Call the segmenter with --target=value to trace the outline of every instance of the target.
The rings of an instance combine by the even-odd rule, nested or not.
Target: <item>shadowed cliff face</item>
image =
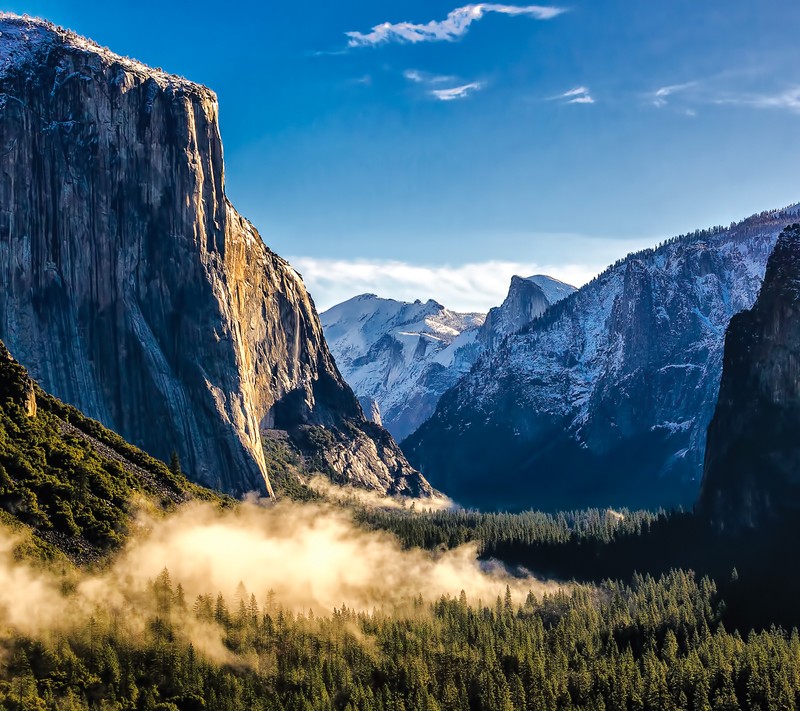
[[[340,376],[326,346],[315,308],[300,278],[286,262],[268,250],[251,224],[237,214],[225,197],[223,157],[216,97],[210,90],[122,58],[48,24],[4,15],[0,20],[0,337],[43,387],[162,459],[177,449],[187,471],[199,482],[233,493],[269,489],[260,432],[268,428],[293,429],[312,425],[348,429],[348,440],[360,450],[370,435],[357,401]],[[360,459],[359,482],[386,491],[426,492],[427,484],[398,453],[389,461]],[[348,467],[337,473],[348,479]]]
[[[800,338],[800,225],[794,224],[782,233],[768,262],[764,283],[755,305],[732,319],[726,335],[723,371],[717,407],[708,431],[703,481],[698,510],[720,529],[733,532],[770,523],[785,523],[800,512]]]

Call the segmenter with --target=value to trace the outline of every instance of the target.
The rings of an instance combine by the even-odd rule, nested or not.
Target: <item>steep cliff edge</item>
[[[508,294],[502,305],[491,309],[479,331],[477,338],[487,351],[492,351],[509,335],[517,331],[541,315],[551,306],[575,291],[574,287],[544,275],[539,275],[527,278],[512,276]]]
[[[329,354],[315,308],[302,282],[289,264],[266,248],[254,227],[237,213],[225,197],[223,157],[216,97],[211,90],[121,57],[46,22],[2,14],[0,24],[0,337],[43,387],[162,459],[177,449],[187,471],[197,481],[237,495],[250,490],[271,491],[265,467],[262,431],[274,428],[290,431],[300,447],[310,428],[330,430],[338,444],[332,473],[380,491],[424,493],[431,488],[407,463],[391,438],[377,437]]]
[[[763,286],[753,308],[733,316],[726,334],[722,377],[716,409],[708,431],[702,488],[697,510],[719,529],[733,531],[759,527],[772,522],[785,522],[800,512],[800,332],[800,224],[794,224],[782,233],[768,262]]]

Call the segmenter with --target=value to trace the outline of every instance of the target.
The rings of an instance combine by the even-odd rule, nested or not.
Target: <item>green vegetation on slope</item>
[[[78,561],[84,561],[119,545],[124,537],[131,517],[138,502],[148,501],[165,510],[192,498],[226,502],[225,498],[191,483],[178,472],[171,471],[166,465],[127,443],[119,436],[69,406],[46,394],[30,380],[24,368],[11,358],[4,346],[0,343],[0,517],[7,522],[17,521],[31,528],[39,540],[41,552],[53,555],[57,547]],[[31,394],[35,397],[36,412],[30,415]]]
[[[213,590],[190,601],[166,570],[150,586],[149,598],[130,599],[142,627],[135,634],[118,620],[112,607],[34,634],[7,629],[0,637],[0,709],[86,709],[154,711],[217,709],[494,711],[565,709],[795,709],[800,701],[800,636],[775,626],[750,632],[753,622],[742,611],[759,610],[766,621],[786,621],[796,609],[796,585],[784,588],[752,563],[770,564],[763,542],[721,548],[692,515],[600,510],[559,514],[484,514],[460,511],[429,513],[359,508],[357,498],[348,503],[362,528],[392,531],[405,547],[435,550],[477,541],[482,555],[556,576],[586,581],[554,594],[528,598],[409,600],[405,609],[356,612],[344,606],[328,615],[297,614],[290,599],[283,608],[270,592],[260,599],[241,588],[233,601]],[[54,557],[62,551],[78,563],[103,562],[124,541],[139,501],[167,512],[193,498],[229,505],[234,502],[187,482],[175,461],[170,468],[37,388],[4,350],[0,350],[0,522],[33,531],[33,537],[16,551],[22,557]],[[305,462],[283,441],[270,443],[270,467],[285,496],[303,501],[321,496],[304,484]],[[785,549],[797,549],[797,535],[781,532],[778,539]],[[710,571],[718,582],[678,568]],[[214,637],[222,641],[214,651],[201,645]],[[763,599],[757,585],[770,587],[769,598]],[[745,564],[732,572],[731,561]]]

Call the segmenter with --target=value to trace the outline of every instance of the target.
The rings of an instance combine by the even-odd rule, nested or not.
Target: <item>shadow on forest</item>
[[[635,573],[657,576],[672,569],[694,570],[699,576],[709,576],[717,582],[719,593],[725,604],[724,623],[728,629],[748,630],[769,627],[774,624],[790,627],[800,626],[800,571],[795,563],[797,553],[800,549],[800,527],[789,523],[760,532],[750,531],[736,536],[722,535],[692,513],[676,512],[656,519],[642,526],[640,532],[627,532],[607,540],[594,537],[572,537],[567,541],[543,541],[523,544],[511,541],[488,542],[484,547],[483,557],[497,559],[511,566],[522,566],[542,575],[588,582],[599,582],[606,579],[630,580]]]

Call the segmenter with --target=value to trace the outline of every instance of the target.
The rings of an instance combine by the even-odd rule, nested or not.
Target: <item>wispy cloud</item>
[[[476,91],[480,90],[483,86],[481,82],[473,82],[459,86],[442,89],[434,89],[429,92],[431,96],[441,101],[449,101],[463,99]]]
[[[370,86],[373,81],[371,75],[367,74],[361,76],[353,78],[348,81],[349,84],[353,85]]]
[[[402,75],[408,80],[415,83],[423,83],[426,81],[422,73],[417,70],[409,69],[411,70],[406,70]]]
[[[658,108],[662,108],[668,104],[668,97],[687,90],[695,88],[699,83],[695,81],[665,86],[658,89],[650,95],[652,105]]]
[[[427,87],[426,94],[440,101],[450,101],[463,99],[486,86],[483,82],[474,81],[444,88],[432,88],[446,83],[453,83],[458,81],[458,77],[446,75],[439,75],[414,69],[408,69],[402,75],[412,83]]]
[[[392,42],[406,42],[411,43],[445,41],[454,41],[465,35],[473,23],[481,19],[488,13],[494,13],[512,16],[523,16],[541,20],[551,19],[565,12],[565,9],[551,6],[517,6],[481,3],[463,6],[450,12],[444,21],[432,21],[422,24],[406,22],[393,23],[387,22],[374,26],[370,31],[365,33],[354,31],[346,33],[349,47],[372,46]]]
[[[731,87],[732,80],[741,78],[727,74],[704,80],[664,86],[646,95],[649,102],[656,108],[663,108],[677,102],[676,96],[680,95],[681,102],[684,107],[681,111],[684,115],[695,116],[696,112],[692,105],[738,106],[759,109],[785,110],[800,113],[800,86],[794,86],[772,92],[745,91]]]
[[[583,86],[580,86],[553,97],[549,100],[560,100],[567,104],[594,104],[595,100],[590,93],[589,89]]]
[[[800,112],[800,86],[771,94],[738,94],[720,97],[713,102],[720,105],[724,104],[743,106],[747,106],[760,109],[770,109],[789,110],[795,112]]]
[[[451,75],[439,75],[414,69],[408,69],[403,74],[404,78],[414,83],[427,84],[439,84],[449,82],[453,82],[457,80],[457,78]]]
[[[383,297],[409,301],[432,298],[451,308],[463,311],[484,311],[501,303],[506,295],[512,274],[527,276],[544,273],[577,286],[584,284],[600,271],[602,263],[597,265],[565,264],[559,265],[529,262],[491,261],[458,265],[417,265],[399,261],[358,260],[353,261],[304,257],[290,257],[290,261],[301,274],[319,309],[323,310],[361,293],[375,293]]]

